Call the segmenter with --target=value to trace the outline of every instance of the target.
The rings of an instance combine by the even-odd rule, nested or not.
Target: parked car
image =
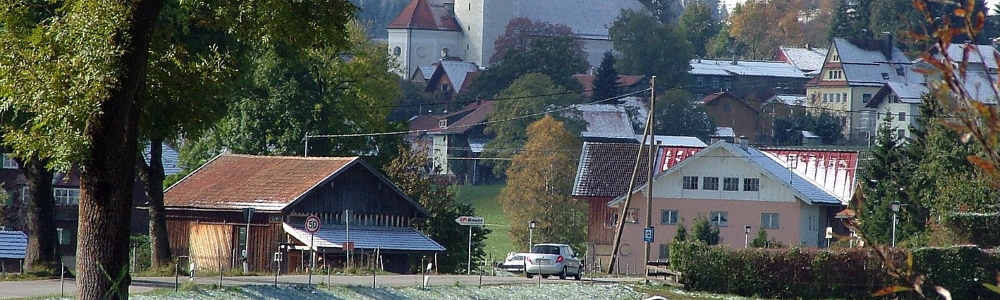
[[[583,272],[583,265],[576,252],[573,251],[569,245],[563,244],[547,244],[537,244],[532,247],[530,253],[524,253],[524,271],[527,278],[531,278],[535,275],[540,275],[544,278],[548,278],[551,275],[558,275],[561,280],[572,274],[575,280],[580,280]]]
[[[524,271],[525,264],[524,259],[525,256],[524,253],[518,253],[512,252],[507,255],[506,259],[497,266],[499,268],[506,271],[514,273],[520,273]]]

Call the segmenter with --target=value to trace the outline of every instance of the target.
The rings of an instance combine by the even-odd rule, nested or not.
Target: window
[[[697,76],[696,79],[696,86],[698,87],[702,87],[704,84],[704,78],[700,76]]]
[[[835,102],[841,102],[841,96],[838,92],[838,94],[835,94]]]
[[[80,198],[80,189],[64,188],[54,188],[53,191],[56,203],[60,205],[78,205]]]
[[[868,103],[871,99],[872,98],[872,94],[864,94],[862,95],[863,101],[864,103]]]
[[[715,225],[719,227],[727,227],[728,223],[728,212],[722,211],[714,211],[710,213],[710,222],[714,225]]]
[[[677,223],[678,217],[678,211],[676,210],[661,210],[661,225],[674,225]]]
[[[659,244],[659,253],[658,258],[662,260],[663,260],[669,259],[669,244]]]
[[[846,93],[842,93],[842,100],[845,102],[849,101],[848,100],[848,94],[845,92]]]
[[[625,220],[625,222],[630,223],[637,223],[639,222],[638,215],[638,209],[636,208],[629,208],[627,212]]]
[[[395,56],[400,56],[401,54],[401,48],[399,46],[395,46],[392,51],[392,55]]]
[[[900,138],[905,138],[906,136],[906,130],[904,129],[898,129],[897,132],[897,137]]]
[[[832,56],[831,61],[835,61],[833,62],[839,61],[839,55],[837,53],[833,53]]]
[[[761,227],[765,229],[779,229],[779,213],[761,213]]]
[[[759,191],[759,178],[745,178],[743,181],[744,185],[743,190],[746,191]]]
[[[703,189],[706,190],[718,190],[719,188],[719,178],[717,177],[703,177]]]
[[[57,228],[57,231],[58,241],[60,245],[66,245],[70,244],[71,240],[71,234],[70,230],[67,230],[63,228]]]
[[[883,80],[888,80],[889,78],[889,74],[887,73],[881,73]]]
[[[697,190],[698,188],[698,177],[696,176],[684,176],[683,179],[683,189],[690,190]]]
[[[828,102],[828,95],[827,93],[823,93],[822,96],[822,101],[824,102]]]
[[[735,178],[727,177],[728,178],[724,178],[723,186],[723,190],[726,191],[739,191],[739,178]]]
[[[21,203],[26,203],[30,200],[31,196],[30,186],[25,185],[20,188],[20,199]]]
[[[906,113],[904,112],[899,112],[898,115],[899,121],[905,121],[906,119]]]
[[[3,163],[2,168],[5,169],[18,169],[19,166],[12,156],[8,153],[4,153],[2,159],[3,159]]]
[[[447,119],[442,119],[440,120],[439,121],[439,127],[442,128],[446,128],[447,126]]]
[[[719,78],[717,77],[713,77],[712,80],[712,87],[717,88],[719,87]]]

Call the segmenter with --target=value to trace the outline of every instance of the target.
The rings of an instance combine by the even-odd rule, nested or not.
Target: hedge
[[[682,273],[681,280],[685,289],[718,293],[769,298],[800,299],[870,299],[875,291],[897,283],[889,274],[875,251],[869,248],[821,250],[800,248],[780,249],[733,249],[726,247],[709,246],[694,242],[673,242],[670,251],[671,268]],[[985,251],[975,247],[966,246],[945,248],[920,248],[912,251],[915,272],[926,275],[923,291],[932,292],[934,285],[940,285],[950,290],[955,299],[1000,299],[1000,295],[989,291],[982,286],[983,282],[995,283],[997,272],[1000,268],[1000,255],[994,251]],[[897,266],[905,268],[906,253],[898,248],[888,254]]]
[[[985,247],[993,247],[1000,246],[1000,214],[996,213],[953,213],[945,215],[944,221],[944,225],[960,236],[960,238],[971,243]]]

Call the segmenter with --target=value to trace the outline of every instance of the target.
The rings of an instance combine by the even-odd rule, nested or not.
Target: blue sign
[[[643,241],[647,243],[651,243],[653,242],[654,234],[654,228],[652,227],[645,227],[643,233]]]

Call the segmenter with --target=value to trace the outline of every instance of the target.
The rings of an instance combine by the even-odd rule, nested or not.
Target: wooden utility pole
[[[657,149],[655,141],[655,135],[651,128],[650,133],[650,141],[648,163],[648,169],[646,185],[646,211],[644,232],[652,228],[651,216],[652,218],[652,184],[654,172],[654,168],[656,167],[655,156]],[[656,94],[655,83],[656,75],[651,77],[651,89],[649,127],[652,128],[655,123],[655,106]],[[645,283],[649,282],[647,265],[650,260],[650,246],[652,242],[644,240],[644,251],[643,270]]]

